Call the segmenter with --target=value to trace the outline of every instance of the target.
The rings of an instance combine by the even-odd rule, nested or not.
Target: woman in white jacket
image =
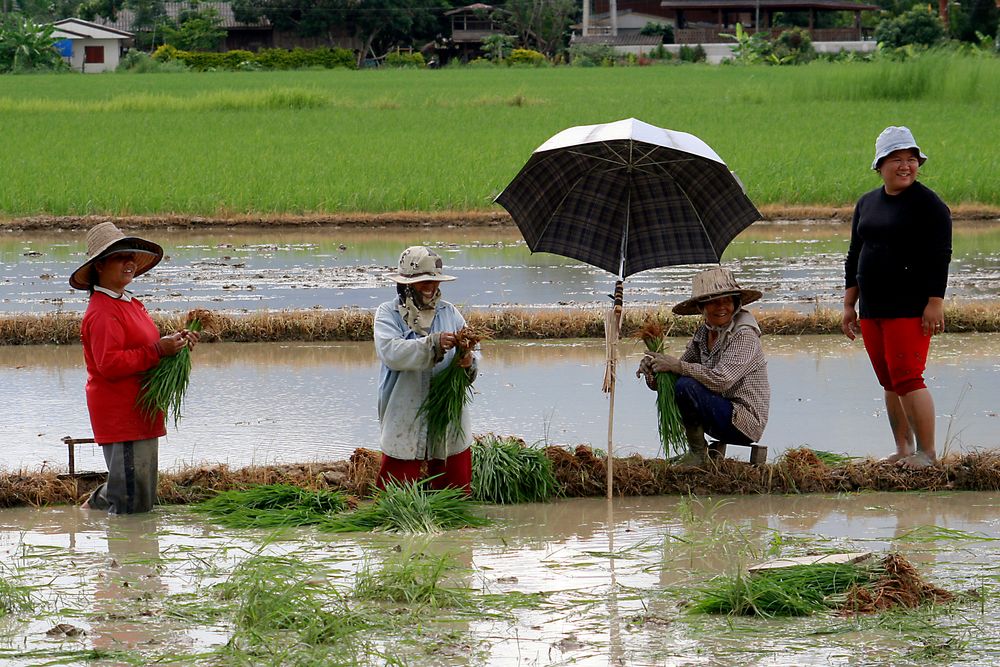
[[[456,333],[465,326],[465,319],[452,304],[441,299],[440,283],[455,279],[444,274],[442,258],[426,247],[415,246],[405,249],[399,259],[398,273],[389,277],[397,283],[397,298],[379,305],[374,318],[374,343],[381,365],[379,377],[378,406],[382,460],[376,486],[382,489],[389,478],[402,482],[419,480],[421,463],[427,462],[432,488],[456,487],[471,493],[471,424],[467,410],[463,411],[460,430],[454,430],[438,447],[429,446],[426,420],[417,413],[428,393],[431,377],[451,363],[456,351]],[[478,353],[469,352],[458,362],[474,381],[478,368]]]

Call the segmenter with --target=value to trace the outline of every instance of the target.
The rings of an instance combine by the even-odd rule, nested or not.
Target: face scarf
[[[415,332],[420,335],[428,335],[436,311],[436,306],[441,296],[440,287],[426,304],[423,301],[422,295],[410,285],[406,285],[404,290],[405,296],[401,295],[397,308],[405,323]]]

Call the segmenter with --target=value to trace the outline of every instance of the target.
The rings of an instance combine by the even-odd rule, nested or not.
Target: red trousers
[[[427,461],[427,476],[431,477],[430,488],[438,490],[450,487],[464,490],[467,495],[471,495],[472,461],[470,448],[462,452],[448,457],[444,460],[434,459]],[[395,458],[383,454],[381,465],[376,483],[376,488],[383,489],[387,480],[391,478],[399,482],[413,482],[421,479],[421,467],[424,461],[420,460],[407,460]]]
[[[926,388],[923,376],[931,337],[923,334],[920,317],[914,318],[880,318],[860,319],[860,325],[864,344],[879,382],[883,388],[902,396],[916,390]]]

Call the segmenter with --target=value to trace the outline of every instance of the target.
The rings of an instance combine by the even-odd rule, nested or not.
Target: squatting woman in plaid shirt
[[[692,298],[675,305],[673,312],[679,315],[703,314],[704,322],[696,331],[681,357],[649,352],[642,361],[639,370],[652,390],[656,388],[656,372],[670,372],[680,376],[675,386],[675,399],[684,423],[689,451],[677,462],[684,465],[703,465],[708,454],[705,433],[728,444],[749,444],[760,440],[768,418],[770,393],[766,361],[760,341],[760,329],[753,315],[741,307],[762,297],[761,291],[740,288],[731,271],[722,267],[714,267],[694,275]]]

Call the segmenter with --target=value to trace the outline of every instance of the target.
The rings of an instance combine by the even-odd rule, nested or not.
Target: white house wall
[[[120,40],[114,39],[72,39],[73,49],[73,54],[69,64],[73,70],[88,73],[94,73],[106,71],[112,71],[116,69],[120,60]],[[101,64],[87,64],[84,70],[85,46],[103,46],[105,63]]]

